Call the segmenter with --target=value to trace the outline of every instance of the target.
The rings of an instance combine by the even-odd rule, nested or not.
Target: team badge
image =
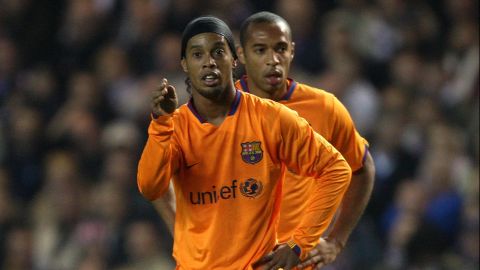
[[[261,142],[255,141],[256,142],[251,142],[241,143],[242,149],[241,155],[244,162],[251,164],[259,163],[258,162],[262,160],[263,155],[263,151],[261,148]]]
[[[263,184],[259,181],[256,180],[252,178],[248,179],[242,183],[240,183],[240,191],[243,196],[251,198],[254,198],[258,196],[262,193],[263,188]]]

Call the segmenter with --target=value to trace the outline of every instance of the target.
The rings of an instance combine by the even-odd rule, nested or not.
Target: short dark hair
[[[266,11],[262,11],[254,14],[248,17],[242,24],[240,30],[240,42],[242,47],[245,45],[246,41],[247,30],[251,24],[260,23],[282,23],[286,25],[288,29],[288,33],[291,40],[291,30],[290,26],[286,20],[280,16],[271,12]]]

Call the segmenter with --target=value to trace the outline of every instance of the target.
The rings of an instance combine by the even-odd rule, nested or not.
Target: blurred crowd
[[[376,182],[369,207],[337,262],[325,269],[387,269],[479,269],[479,6],[476,0],[270,0],[266,1],[196,0],[0,0],[0,269],[78,270],[113,269],[117,270],[156,269],[173,269],[172,240],[165,225],[150,204],[139,195],[136,186],[136,165],[146,139],[150,108],[150,93],[164,76],[177,87],[181,104],[188,100],[184,82],[185,76],[179,64],[181,32],[188,21],[199,15],[212,14],[224,19],[237,35],[241,21],[254,12],[268,10],[283,16],[291,25],[296,48],[291,77],[334,93],[348,108],[361,134],[369,140],[371,152],[376,164]],[[239,77],[243,72],[240,67],[236,72]]]

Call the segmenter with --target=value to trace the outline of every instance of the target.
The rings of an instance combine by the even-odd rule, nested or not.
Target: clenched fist
[[[152,93],[152,112],[154,116],[158,116],[170,114],[174,112],[177,107],[178,103],[177,97],[175,89],[172,85],[168,85],[168,81],[164,78],[159,86]]]

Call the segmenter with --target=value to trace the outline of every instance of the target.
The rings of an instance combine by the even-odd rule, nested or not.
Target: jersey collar
[[[297,82],[290,78],[287,78],[287,84],[288,90],[285,94],[280,100],[289,100],[295,89],[297,85]],[[240,81],[241,90],[245,92],[250,93],[250,91],[248,87],[248,83],[247,82],[248,78],[245,74],[239,81]]]
[[[227,116],[229,116],[234,115],[238,108],[240,103],[241,96],[242,94],[240,93],[242,92],[237,89],[236,89],[234,101],[232,103],[229,111]],[[207,121],[200,115],[195,107],[194,103],[192,98],[191,97],[187,104],[187,106],[196,118],[202,123],[206,123]]]

